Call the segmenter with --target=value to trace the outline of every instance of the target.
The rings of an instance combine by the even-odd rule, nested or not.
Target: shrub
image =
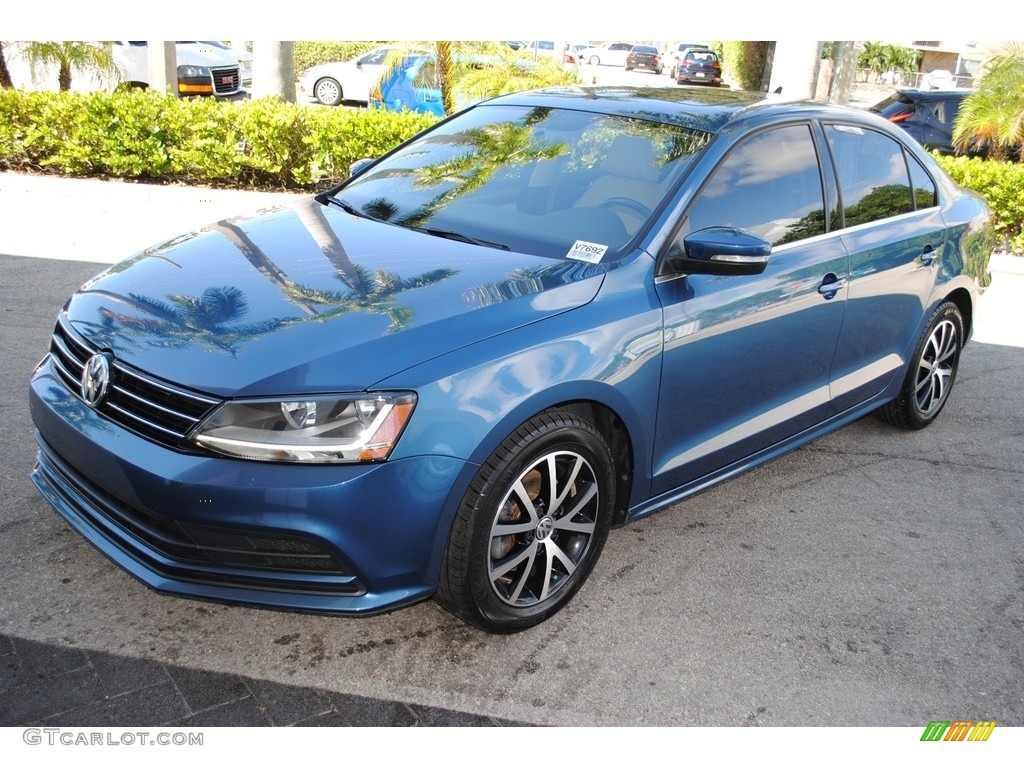
[[[233,103],[210,100],[183,100],[150,91],[79,93],[53,93],[0,90],[0,168],[15,170],[33,169],[78,176],[110,176],[143,180],[271,189],[321,189],[347,178],[349,165],[360,158],[379,156],[436,121],[428,115],[367,110],[326,109],[287,103],[271,98]]]
[[[995,231],[1003,249],[1019,254],[1024,252],[1024,164],[983,159],[975,157],[936,155],[936,160],[958,184],[983,196],[993,210]]]
[[[772,43],[765,41],[723,41],[712,43],[721,53],[723,60],[723,65],[733,79],[745,90],[762,91],[762,82]]]

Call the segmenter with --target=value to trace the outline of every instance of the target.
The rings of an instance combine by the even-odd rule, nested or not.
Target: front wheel
[[[947,401],[955,379],[964,338],[964,324],[960,311],[954,303],[945,301],[936,309],[928,326],[915,349],[910,366],[898,397],[877,410],[877,416],[888,423],[907,429],[920,429],[929,425],[937,416]]]
[[[315,83],[314,90],[314,95],[318,102],[326,106],[336,106],[342,102],[343,98],[343,93],[341,85],[335,78],[325,77]]]
[[[551,410],[534,417],[510,435],[481,468],[465,496],[456,517],[442,565],[437,601],[445,608],[470,623],[492,632],[515,632],[537,625],[565,606],[587,578],[602,551],[610,526],[614,501],[614,468],[611,452],[601,434],[587,422],[569,411]]]

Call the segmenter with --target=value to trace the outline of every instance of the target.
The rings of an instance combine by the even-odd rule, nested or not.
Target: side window
[[[730,226],[748,231],[777,245],[825,233],[825,211],[821,179],[817,156],[809,125],[792,125],[763,132],[747,139],[730,151],[702,189],[687,214],[687,231],[692,232],[712,226]]]
[[[857,126],[843,125],[828,125],[825,130],[837,172],[846,228],[913,211],[914,201],[902,146],[895,140],[881,133]]]
[[[934,182],[921,165],[914,157],[908,154],[908,162],[916,210],[938,205],[936,188]]]
[[[935,115],[939,122],[950,127],[957,113],[958,103],[947,101],[943,101],[936,104]]]

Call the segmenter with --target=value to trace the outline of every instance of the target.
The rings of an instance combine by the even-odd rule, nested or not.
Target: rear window
[[[656,48],[652,46],[634,46],[632,50],[633,53],[651,54],[655,54],[658,52]]]
[[[870,111],[874,112],[889,120],[900,117],[906,117],[914,114],[915,108],[914,102],[907,96],[903,94],[896,93],[871,108]]]
[[[694,61],[700,63],[713,63],[718,61],[718,57],[713,51],[707,50],[689,50],[684,53],[684,58],[689,61]]]

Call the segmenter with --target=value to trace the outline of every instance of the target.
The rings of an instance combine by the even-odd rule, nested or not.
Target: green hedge
[[[1024,255],[1024,163],[995,161],[969,157],[936,156],[936,160],[959,185],[977,192],[985,198],[994,212],[994,227],[1003,249]]]
[[[211,100],[183,100],[149,91],[78,93],[53,93],[0,90],[0,168],[7,170],[41,170],[71,176],[109,176],[151,181],[267,189],[320,189],[347,178],[349,165],[360,158],[378,156],[436,121],[432,116],[371,110],[326,109],[268,99],[230,103]]]
[[[78,93],[53,93],[0,89],[0,170],[39,170],[71,176],[107,176],[168,183],[176,182],[249,188],[306,190],[326,188],[347,178],[349,165],[360,158],[379,156],[437,120],[427,115],[370,110],[326,109],[265,99],[232,103],[209,100],[183,100],[149,91]],[[995,212],[995,230],[1005,249],[1024,254],[1024,164],[941,156],[936,158],[958,184],[981,193]]]

